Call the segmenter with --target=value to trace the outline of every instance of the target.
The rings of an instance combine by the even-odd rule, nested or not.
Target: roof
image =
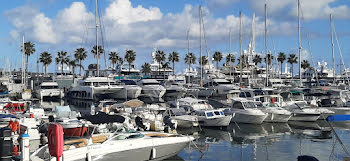
[[[56,82],[43,82],[42,81],[41,86],[58,86],[58,83]]]
[[[191,103],[197,103],[202,101],[206,101],[207,100],[198,99],[190,97],[186,97],[184,98],[178,99],[178,101],[181,101]]]

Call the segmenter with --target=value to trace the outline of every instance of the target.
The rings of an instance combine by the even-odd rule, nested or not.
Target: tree
[[[310,62],[309,64],[308,60],[303,60],[301,63],[301,68],[305,69],[304,70],[308,68],[310,68]]]
[[[232,65],[230,64],[235,62],[235,56],[232,54],[228,54],[226,57],[226,64],[229,64]]]
[[[28,69],[28,62],[29,56],[33,54],[36,50],[35,49],[35,44],[29,41],[27,42],[25,42],[24,45],[24,53],[26,56],[26,72]],[[22,53],[23,51],[23,45],[21,51]]]
[[[290,65],[291,63],[291,73],[293,78],[293,73],[294,69],[293,68],[293,64],[298,63],[297,59],[299,58],[295,55],[297,54],[290,54],[287,61]]]
[[[39,60],[42,64],[43,63],[45,69],[44,73],[46,76],[47,72],[47,66],[52,63],[52,58],[51,54],[46,51],[45,51],[41,53],[40,56]]]
[[[217,51],[216,51],[213,56],[214,61],[216,61],[216,67],[218,70],[218,63],[222,60],[223,56],[221,52]]]
[[[175,62],[179,62],[179,54],[177,52],[173,52],[169,54],[168,59],[170,63],[171,61],[173,65],[172,69],[173,71],[173,75],[175,75],[175,65],[174,67]]]
[[[75,59],[79,61],[80,70],[79,71],[80,76],[81,74],[81,70],[83,66],[82,65],[82,61],[86,59],[87,57],[87,53],[84,48],[77,48],[75,51],[74,58],[75,56]]]
[[[252,61],[253,61],[253,62],[256,66],[263,61],[262,60],[262,59],[260,55],[255,55]]]
[[[207,57],[206,56],[202,56],[200,60],[199,58],[199,64],[203,65],[207,65],[209,61]]]
[[[241,56],[243,61],[242,62],[242,69],[246,67],[248,63],[247,64],[248,60],[248,57],[244,55]],[[240,58],[238,58],[238,65],[240,65]]]
[[[98,52],[97,50],[97,46],[95,45],[91,51],[92,55],[93,54],[97,61],[96,66],[97,64],[97,74],[99,77],[99,71],[100,67],[99,62],[100,55],[104,53],[104,50],[102,46],[98,46]]]
[[[125,59],[128,63],[129,67],[129,71],[130,73],[131,65],[135,60],[136,58],[136,52],[135,52],[132,50],[127,50],[125,55]]]
[[[148,74],[146,73],[151,73],[151,65],[150,64],[146,62],[147,63],[144,63],[141,67],[141,72],[145,74],[146,75]]]
[[[75,68],[80,65],[81,64],[79,64],[77,59],[70,60],[70,58],[68,55],[67,59],[68,57],[68,64],[70,68],[71,66],[73,76],[75,77]]]
[[[119,61],[120,58],[117,52],[113,51],[112,50],[109,54],[109,59],[111,62],[113,69],[115,68],[115,64]]]
[[[280,68],[280,73],[282,73],[282,68],[283,64],[286,59],[286,57],[285,53],[281,52],[279,52],[277,59],[278,62],[280,62],[280,66],[281,70]]]
[[[186,64],[188,64],[189,68],[190,71],[190,68],[191,64],[195,64],[196,62],[196,57],[193,53],[190,53],[186,54],[186,55],[184,59]]]
[[[61,74],[63,74],[63,66],[64,64],[68,64],[69,62],[69,57],[67,57],[67,52],[63,51],[61,51],[57,53],[56,62],[56,64],[61,64]]]
[[[269,53],[270,54],[266,54],[266,56],[264,58],[265,63],[268,63],[266,64],[271,65],[274,57],[273,56],[273,55]]]
[[[170,67],[170,63],[168,62],[163,62],[162,65],[163,71],[163,75],[164,75],[163,79],[165,79],[165,69],[171,68]]]
[[[164,51],[157,50],[156,53],[155,58],[157,61],[159,65],[158,70],[158,76],[160,73],[161,64],[164,60],[165,62],[165,55]]]

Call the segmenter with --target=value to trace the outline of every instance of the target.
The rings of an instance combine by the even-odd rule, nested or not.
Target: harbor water
[[[197,139],[176,156],[166,160],[168,161],[182,160],[191,161],[197,160],[208,161],[254,161],[271,161],[296,160],[299,155],[310,155],[315,157],[320,160],[341,160],[346,154],[326,121],[319,121],[315,122],[299,122],[277,123],[264,123],[260,125],[231,123],[227,128],[199,128],[177,129],[178,134],[193,135]],[[69,105],[74,110],[80,111],[83,115],[90,113],[90,106],[94,103],[87,101],[63,101],[61,102],[40,102],[44,106]],[[332,125],[347,149],[350,149],[350,122],[331,122]]]

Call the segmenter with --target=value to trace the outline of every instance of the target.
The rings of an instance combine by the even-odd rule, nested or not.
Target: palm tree
[[[146,75],[148,74],[146,73],[151,73],[151,65],[150,64],[146,62],[147,63],[144,63],[141,67],[141,72],[145,74]]]
[[[64,64],[68,64],[69,62],[69,57],[67,57],[67,52],[63,51],[61,51],[57,53],[57,56],[55,60],[56,60],[56,64],[61,64],[61,74],[63,74],[63,66]]]
[[[168,62],[163,62],[162,65],[163,71],[163,75],[164,75],[163,79],[165,79],[165,69],[169,69],[170,67],[170,63]]]
[[[218,63],[222,60],[223,56],[221,52],[217,51],[216,51],[213,56],[214,61],[216,61],[216,66],[218,70]]]
[[[52,58],[51,54],[46,51],[45,51],[41,53],[40,56],[39,60],[42,64],[43,63],[45,70],[44,74],[46,75],[47,73],[47,66],[52,63]]]
[[[281,70],[280,68],[280,73],[282,73],[282,68],[283,64],[286,59],[286,57],[285,53],[281,52],[278,54],[277,61],[280,62],[280,66]]]
[[[26,56],[26,72],[28,68],[28,62],[29,56],[33,54],[36,50],[35,49],[35,44],[30,41],[26,42],[24,44],[24,53]],[[23,51],[23,45],[21,51],[22,53]]]
[[[262,59],[260,55],[255,55],[252,61],[254,62],[255,66],[256,66],[263,61],[262,60]]]
[[[117,52],[113,51],[112,50],[109,54],[109,59],[111,62],[113,69],[115,68],[115,64],[117,63],[120,58]]]
[[[291,73],[293,78],[293,73],[294,69],[293,68],[293,64],[298,63],[297,59],[299,58],[295,55],[297,54],[290,54],[287,61],[290,65],[291,63]]]
[[[303,60],[301,64],[301,68],[305,69],[304,70],[308,68],[310,68],[310,62],[309,64],[308,60]]]
[[[70,60],[70,58],[68,55],[67,59],[68,57],[68,63],[69,67],[73,68],[72,69],[72,73],[74,77],[75,75],[75,67],[79,66],[78,61],[79,60],[73,59],[75,60]]]
[[[272,54],[268,53],[270,54],[266,54],[266,56],[264,58],[265,63],[268,63],[268,65],[271,65],[273,58],[274,58]]]
[[[242,63],[242,69],[246,67],[247,66],[248,58],[247,56],[243,55],[241,56],[243,60]],[[238,65],[240,65],[240,58],[238,58]]]
[[[202,56],[200,60],[199,58],[199,64],[204,65],[208,64],[209,61],[207,57],[206,56]]]
[[[160,68],[162,62],[165,61],[165,55],[164,51],[157,50],[156,53],[155,58],[157,61],[159,65],[158,70],[158,76],[160,72],[160,70],[161,66]]]
[[[175,75],[175,68],[174,64],[175,62],[179,62],[179,54],[177,52],[173,52],[169,54],[168,59],[171,63],[172,61],[173,67],[172,71],[173,69],[173,75]]]
[[[99,67],[100,69],[99,61],[100,55],[104,53],[104,51],[103,47],[99,45],[98,48],[98,52],[97,49],[96,44],[91,51],[91,52],[94,56],[96,58],[97,64],[96,62],[97,68],[97,74],[99,77]]]
[[[75,56],[75,59],[79,61],[80,70],[79,73],[81,76],[81,70],[83,66],[82,65],[82,61],[86,59],[87,57],[87,53],[84,48],[77,48],[75,51],[74,58]]]
[[[129,73],[131,68],[131,63],[133,63],[135,61],[136,57],[136,52],[135,52],[132,50],[127,50],[125,54],[125,59],[128,63],[129,67]]]
[[[186,54],[186,55],[184,59],[186,64],[188,64],[189,68],[187,69],[191,70],[190,69],[191,64],[195,64],[196,62],[196,57],[193,53],[190,53]]]
[[[234,63],[235,61],[235,56],[232,54],[228,54],[226,57],[226,64]]]

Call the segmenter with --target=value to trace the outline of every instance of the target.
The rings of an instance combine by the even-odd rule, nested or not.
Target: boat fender
[[[92,158],[90,152],[86,153],[86,161],[92,161]]]
[[[48,132],[48,143],[50,155],[56,157],[57,161],[61,160],[59,158],[62,156],[63,152],[64,141],[63,138],[63,130],[62,126],[56,123],[53,123],[49,125]]]
[[[21,160],[24,161],[29,161],[30,155],[30,138],[28,134],[22,134],[21,151],[22,149]]]
[[[156,157],[156,148],[153,147],[151,151],[151,159],[155,159]]]

